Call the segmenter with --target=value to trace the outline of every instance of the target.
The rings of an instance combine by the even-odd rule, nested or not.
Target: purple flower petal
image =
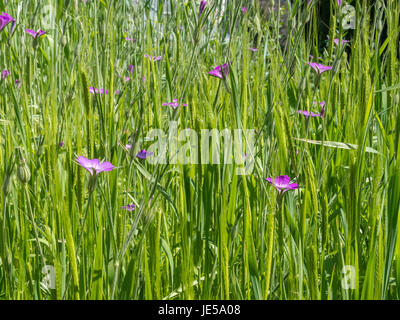
[[[223,79],[223,78],[221,70],[221,66],[217,66],[217,67],[209,72],[207,73],[213,76],[218,78]]]
[[[37,32],[31,29],[26,29],[25,31],[29,34],[35,39],[38,38],[43,35],[47,33],[46,32],[42,30],[37,31]]]
[[[203,0],[200,2],[199,13],[199,20],[204,10],[206,5],[207,5],[207,2]]]
[[[0,31],[7,26],[10,22],[12,23],[11,32],[12,33],[15,27],[16,20],[13,18],[8,14],[4,12],[0,16]]]
[[[274,183],[276,186],[284,188],[285,187],[290,183],[290,179],[289,176],[285,175],[281,176],[276,177]]]
[[[38,38],[39,37],[45,34],[46,34],[46,32],[42,30],[38,30],[40,31],[38,32],[36,37]]]
[[[149,59],[153,61],[154,62],[158,61],[162,59],[162,56],[155,56],[151,57],[150,55],[144,54],[144,57]]]
[[[92,161],[82,156],[78,156],[76,160],[82,167],[89,171],[91,175],[93,175],[92,162]],[[96,160],[98,160],[97,158]]]
[[[107,89],[103,89],[103,88],[100,89],[92,87],[89,87],[89,93],[95,94],[93,93],[99,93],[100,91],[100,94],[107,94],[109,93]]]
[[[109,162],[102,162],[101,164],[99,159],[88,159],[82,156],[78,156],[76,160],[81,166],[89,171],[92,176],[94,172],[95,173],[97,174],[103,171],[112,171],[115,167]]]
[[[128,41],[132,41],[133,43],[136,42],[137,39],[135,38],[125,37],[125,40]]]
[[[9,71],[5,69],[1,72],[1,77],[2,79],[6,79],[8,76],[9,74],[10,76],[10,71]]]
[[[155,154],[151,152],[147,152],[147,151],[143,149],[144,150],[139,151],[137,155],[136,156],[141,159],[145,159],[150,156],[152,156]]]
[[[293,189],[291,190],[296,189],[298,188],[298,184],[296,183],[291,183],[293,184],[289,184],[288,189]]]
[[[122,206],[122,208],[128,211],[133,211],[135,209],[135,205],[132,203],[130,204],[125,205],[127,206]]]
[[[325,112],[325,108],[324,107],[326,103],[324,102],[326,101],[322,101],[318,104],[321,106],[320,114],[317,116],[324,117]],[[315,105],[318,103],[315,101],[312,103]]]
[[[322,101],[319,103],[321,107],[325,106],[325,101]],[[315,101],[313,101],[313,104],[315,105],[318,103]]]
[[[155,62],[160,60],[163,58],[160,56],[156,56],[158,57],[153,57],[153,62]]]
[[[289,190],[293,190],[298,188],[298,187],[297,183],[290,183],[290,179],[289,176],[285,175],[284,175],[273,178],[266,178],[267,181],[276,188],[279,193],[283,193]]]
[[[106,161],[101,163],[97,166],[96,171],[96,173],[99,173],[105,171],[111,171],[115,168],[113,164],[109,162]]]
[[[343,45],[344,43],[348,43],[351,41],[342,39],[340,43]],[[339,45],[339,39],[335,38],[337,39],[334,39],[334,43],[337,45]]]
[[[332,68],[331,66],[327,66],[313,62],[311,63],[307,62],[307,64],[311,66],[316,72],[320,74],[328,70],[331,70]]]
[[[207,73],[209,74],[220,79],[224,79],[223,78],[228,76],[229,72],[229,65],[230,64],[226,63],[222,65],[222,73],[221,70],[221,65],[218,66],[214,69]]]
[[[36,31],[35,31],[31,29],[26,29],[25,31],[30,34],[33,36],[31,37],[35,37],[36,35]]]
[[[319,117],[322,115],[318,114],[314,113],[315,112],[311,112],[304,110],[297,110],[297,113],[301,114],[305,116],[307,118],[311,116],[312,117]]]
[[[170,106],[175,109],[179,106],[178,100],[177,99],[173,99],[173,102],[166,102],[162,103],[162,106]],[[183,103],[182,106],[187,106],[187,104],[185,103]]]
[[[302,114],[306,117],[309,117],[310,116],[310,112],[305,110],[297,110],[296,112],[300,114]]]

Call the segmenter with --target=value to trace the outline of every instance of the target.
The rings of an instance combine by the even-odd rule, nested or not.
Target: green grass
[[[207,6],[199,27],[197,1],[169,1],[172,14],[166,15],[160,4],[153,23],[146,0],[133,9],[129,1],[48,1],[0,2],[0,9],[18,20],[13,36],[8,25],[0,34],[0,70],[7,69],[12,73],[0,82],[0,178],[3,183],[0,206],[0,299],[400,299],[400,235],[398,231],[400,203],[399,20],[400,1],[388,1],[386,7],[375,7],[375,16],[370,18],[371,5],[366,1],[354,1],[357,19],[351,42],[340,48],[333,43],[334,38],[349,38],[341,26],[336,1],[331,1],[332,17],[329,36],[322,43],[318,41],[316,0],[309,8],[297,1],[290,9],[289,40],[285,51],[279,44],[279,21],[275,16],[265,21],[255,1],[243,15],[240,1],[231,1],[220,24],[215,22],[220,3]],[[192,128],[200,135],[201,129],[256,129],[254,169],[250,175],[237,175],[237,164],[151,164],[135,157],[138,149],[147,149],[151,143],[145,139],[151,129],[158,128],[167,132],[171,120],[176,120],[178,129]],[[100,173],[92,193],[88,187],[90,174],[75,161],[77,155],[110,161],[118,168]],[[296,180],[300,188],[281,195],[264,179],[285,174]],[[318,112],[312,101],[326,101],[324,118],[306,118],[295,112],[300,109]],[[323,57],[321,62],[334,68],[318,76],[308,64],[310,54]],[[226,83],[207,74],[212,68],[232,60]],[[355,289],[345,289],[342,284],[344,266],[353,266],[355,271]],[[42,270],[46,265],[55,267],[55,290],[45,286]],[[53,7],[54,29],[44,27],[46,4]],[[48,31],[35,44],[25,28]],[[175,109],[161,105],[175,98],[189,105]],[[17,173],[26,165],[31,175],[26,183],[21,182]],[[109,95],[89,94],[89,87],[106,88]],[[162,56],[162,61],[151,62],[143,54]],[[131,212],[121,209],[129,202],[137,207]],[[126,36],[138,38],[135,44],[124,40]],[[127,151],[121,146],[128,143],[134,147]],[[134,65],[133,76],[129,75],[129,64]],[[386,24],[388,39],[380,28]],[[126,83],[119,75],[132,77]]]

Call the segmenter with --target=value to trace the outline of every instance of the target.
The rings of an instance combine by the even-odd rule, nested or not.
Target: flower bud
[[[207,4],[207,2],[205,1],[201,1],[199,9],[199,19],[200,19],[203,12]]]
[[[89,194],[93,193],[94,189],[95,190],[97,182],[97,174],[96,174],[89,176],[88,185],[88,190]]]
[[[65,35],[64,34],[61,38],[61,44],[64,48],[67,43],[67,39]]]
[[[11,175],[6,172],[5,171],[4,178],[2,186],[2,191],[5,198],[8,195],[9,191],[9,187]]]
[[[25,184],[26,183],[30,180],[31,176],[30,170],[28,166],[26,165],[25,161],[21,161],[20,164],[20,165],[17,169],[17,176],[21,183]]]
[[[18,168],[17,169],[17,177],[20,181],[20,182],[24,184],[29,181],[31,177],[31,173],[29,168],[26,163],[25,159],[20,148],[18,148],[19,163],[20,163]]]
[[[377,24],[377,30],[381,32],[383,28],[383,25],[381,20],[379,20]]]

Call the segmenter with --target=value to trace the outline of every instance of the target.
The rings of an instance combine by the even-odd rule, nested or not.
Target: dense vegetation
[[[209,2],[169,0],[152,7],[150,1],[72,0],[27,1],[0,1],[0,72],[0,180],[2,184],[0,211],[0,299],[398,299],[400,295],[400,241],[398,232],[400,201],[399,17],[400,1],[331,1],[329,32],[321,43],[319,32],[318,1],[297,1],[265,19],[257,1],[230,1],[224,11],[222,1]],[[199,135],[203,129],[243,129],[242,144],[231,153],[220,147],[220,159],[235,158],[230,162],[187,164],[169,160],[155,164],[158,154],[148,136],[151,129],[159,129],[168,134],[174,124],[179,131],[189,128]],[[351,38],[342,23],[345,5],[355,6],[355,24]],[[239,174],[238,152],[254,165],[247,174]],[[288,15],[288,41],[282,46],[280,34],[283,13]]]

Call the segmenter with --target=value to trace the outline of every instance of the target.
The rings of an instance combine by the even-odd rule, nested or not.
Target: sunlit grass
[[[400,204],[399,22],[400,1],[388,1],[387,7],[375,5],[375,17],[366,1],[354,1],[357,19],[352,38],[342,27],[336,1],[331,1],[332,18],[329,33],[323,43],[318,43],[317,2],[290,7],[289,39],[284,49],[279,42],[279,17],[264,19],[256,2],[231,1],[220,18],[221,2],[208,3],[199,22],[197,1],[170,1],[167,9],[160,4],[156,12],[143,0],[138,7],[131,1],[89,1],[1,2],[0,12],[6,12],[18,21],[14,33],[8,24],[0,33],[0,70],[9,70],[10,74],[0,81],[0,178],[2,182],[0,230],[0,299],[398,299],[400,294],[400,236],[397,229]],[[200,135],[201,129],[256,129],[254,170],[248,175],[237,175],[238,164],[152,164],[136,157],[137,152],[152,145],[145,136],[154,128],[168,132],[171,121],[176,121],[179,131],[190,127]],[[94,188],[90,188],[90,173],[76,162],[77,155],[111,162],[117,168],[99,174]],[[264,178],[289,175],[299,187],[281,194]],[[229,61],[229,73],[223,80],[210,76],[208,72]],[[346,289],[345,266],[354,267],[354,289]],[[320,112],[320,101],[326,102],[324,117],[305,117],[296,110]],[[42,271],[46,265],[55,271],[55,283],[49,286]],[[320,74],[306,63],[311,61],[334,67]],[[35,40],[24,29],[43,30],[48,34]],[[188,104],[175,109],[161,104],[174,100]],[[108,90],[108,94],[89,94],[89,87]],[[343,45],[334,44],[334,38],[351,40]],[[133,212],[122,209],[128,204],[135,204]],[[162,56],[158,62],[144,56]],[[386,23],[387,34],[381,31]],[[241,9],[246,4],[246,15]]]

